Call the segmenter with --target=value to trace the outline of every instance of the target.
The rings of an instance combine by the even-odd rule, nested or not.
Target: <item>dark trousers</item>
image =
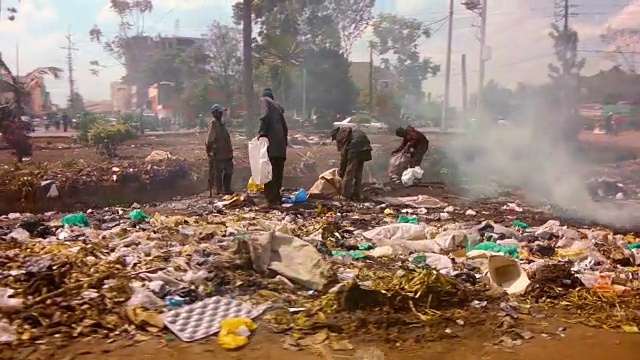
[[[412,168],[416,167],[420,167],[424,157],[428,149],[428,145],[424,144],[419,144],[421,145],[416,146],[411,156],[409,166]]]
[[[215,188],[217,193],[221,193],[230,189],[231,176],[233,175],[233,160],[231,159],[215,160],[217,159],[209,159],[210,172],[209,177],[209,188],[211,189]],[[222,180],[225,179],[226,181]]]
[[[281,158],[271,157],[270,161],[272,168],[272,180],[266,183],[264,187],[264,191],[268,204],[273,205],[280,204],[282,199],[281,195],[281,191],[283,180],[284,169],[286,158]]]
[[[348,199],[360,199],[362,195],[362,185],[363,173],[365,161],[362,156],[355,155],[348,157],[346,169],[343,179],[342,190],[342,196]]]

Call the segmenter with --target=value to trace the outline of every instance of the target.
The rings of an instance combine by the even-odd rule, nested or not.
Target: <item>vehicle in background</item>
[[[160,122],[158,116],[154,112],[146,110],[142,115],[142,126],[143,130],[156,131],[160,130]],[[140,128],[140,117],[138,114],[131,123],[131,126],[136,130]]]
[[[388,126],[383,123],[375,121],[367,122],[369,123],[358,122],[355,116],[349,116],[345,120],[332,123],[336,127],[348,127],[356,129],[360,129],[365,131],[376,132],[384,132],[388,131]]]
[[[32,119],[28,116],[21,116],[20,119],[23,122],[24,128],[28,133],[34,132],[35,131],[35,127],[33,119]]]

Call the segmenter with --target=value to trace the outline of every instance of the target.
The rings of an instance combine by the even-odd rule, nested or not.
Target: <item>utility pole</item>
[[[369,112],[372,116],[373,115],[373,111],[374,87],[374,78],[373,74],[374,70],[373,55],[373,47],[374,49],[373,41],[370,41],[369,44],[370,61],[369,66],[369,91],[368,106]]]
[[[486,54],[485,55],[486,45],[486,34],[487,14],[487,10],[488,0],[482,0],[482,4],[480,9],[481,15],[480,42],[479,74],[478,84],[477,101],[477,107],[482,113],[483,95],[484,91]]]
[[[469,119],[466,119],[468,110],[468,100],[467,77],[466,54],[462,54],[461,57],[461,62],[462,84],[462,100],[464,119],[465,123]]]
[[[78,51],[78,49],[74,47],[75,44],[72,39],[72,35],[69,31],[66,37],[67,41],[67,46],[61,48],[67,51],[66,61],[67,61],[68,71],[69,93],[68,107],[69,115],[72,119],[74,116],[75,81],[74,75],[73,52]]]
[[[19,79],[20,73],[20,59],[19,46],[19,42],[16,42],[16,77],[18,77]]]
[[[247,133],[253,132],[254,127],[252,124],[256,121],[252,121],[255,115],[253,72],[253,59],[252,36],[252,4],[253,4],[252,0],[243,0],[243,31],[243,71],[245,111],[245,124]]]
[[[454,0],[450,0],[448,25],[447,52],[445,70],[445,92],[443,101],[442,105],[442,109],[441,128],[443,132],[446,131],[446,123],[447,110],[449,106],[451,67],[452,45],[453,22],[454,6]]]

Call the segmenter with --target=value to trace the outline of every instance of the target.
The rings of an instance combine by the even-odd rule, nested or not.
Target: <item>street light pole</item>
[[[486,58],[485,60],[486,52],[485,54],[486,46],[486,33],[487,11],[487,6],[488,0],[482,0],[482,4],[480,10],[481,14],[480,43],[479,72],[479,78],[477,98],[477,109],[482,110],[484,88],[485,78],[485,68]]]
[[[454,0],[450,0],[449,16],[448,23],[447,55],[446,58],[445,73],[445,92],[443,101],[442,105],[442,109],[441,128],[443,132],[446,131],[446,124],[445,124],[447,113],[447,109],[449,106],[450,86],[451,70],[452,42],[453,23],[454,5]]]

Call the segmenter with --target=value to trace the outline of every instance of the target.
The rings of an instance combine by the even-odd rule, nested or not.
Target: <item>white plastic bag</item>
[[[259,138],[261,139],[249,141],[248,149],[251,172],[251,174],[256,185],[262,185],[272,180],[272,167],[268,155],[267,149],[269,144],[267,138]]]
[[[417,180],[421,180],[424,173],[424,171],[419,167],[413,167],[415,168],[410,168],[404,171],[402,175],[402,184],[406,187],[412,186],[415,182]]]

